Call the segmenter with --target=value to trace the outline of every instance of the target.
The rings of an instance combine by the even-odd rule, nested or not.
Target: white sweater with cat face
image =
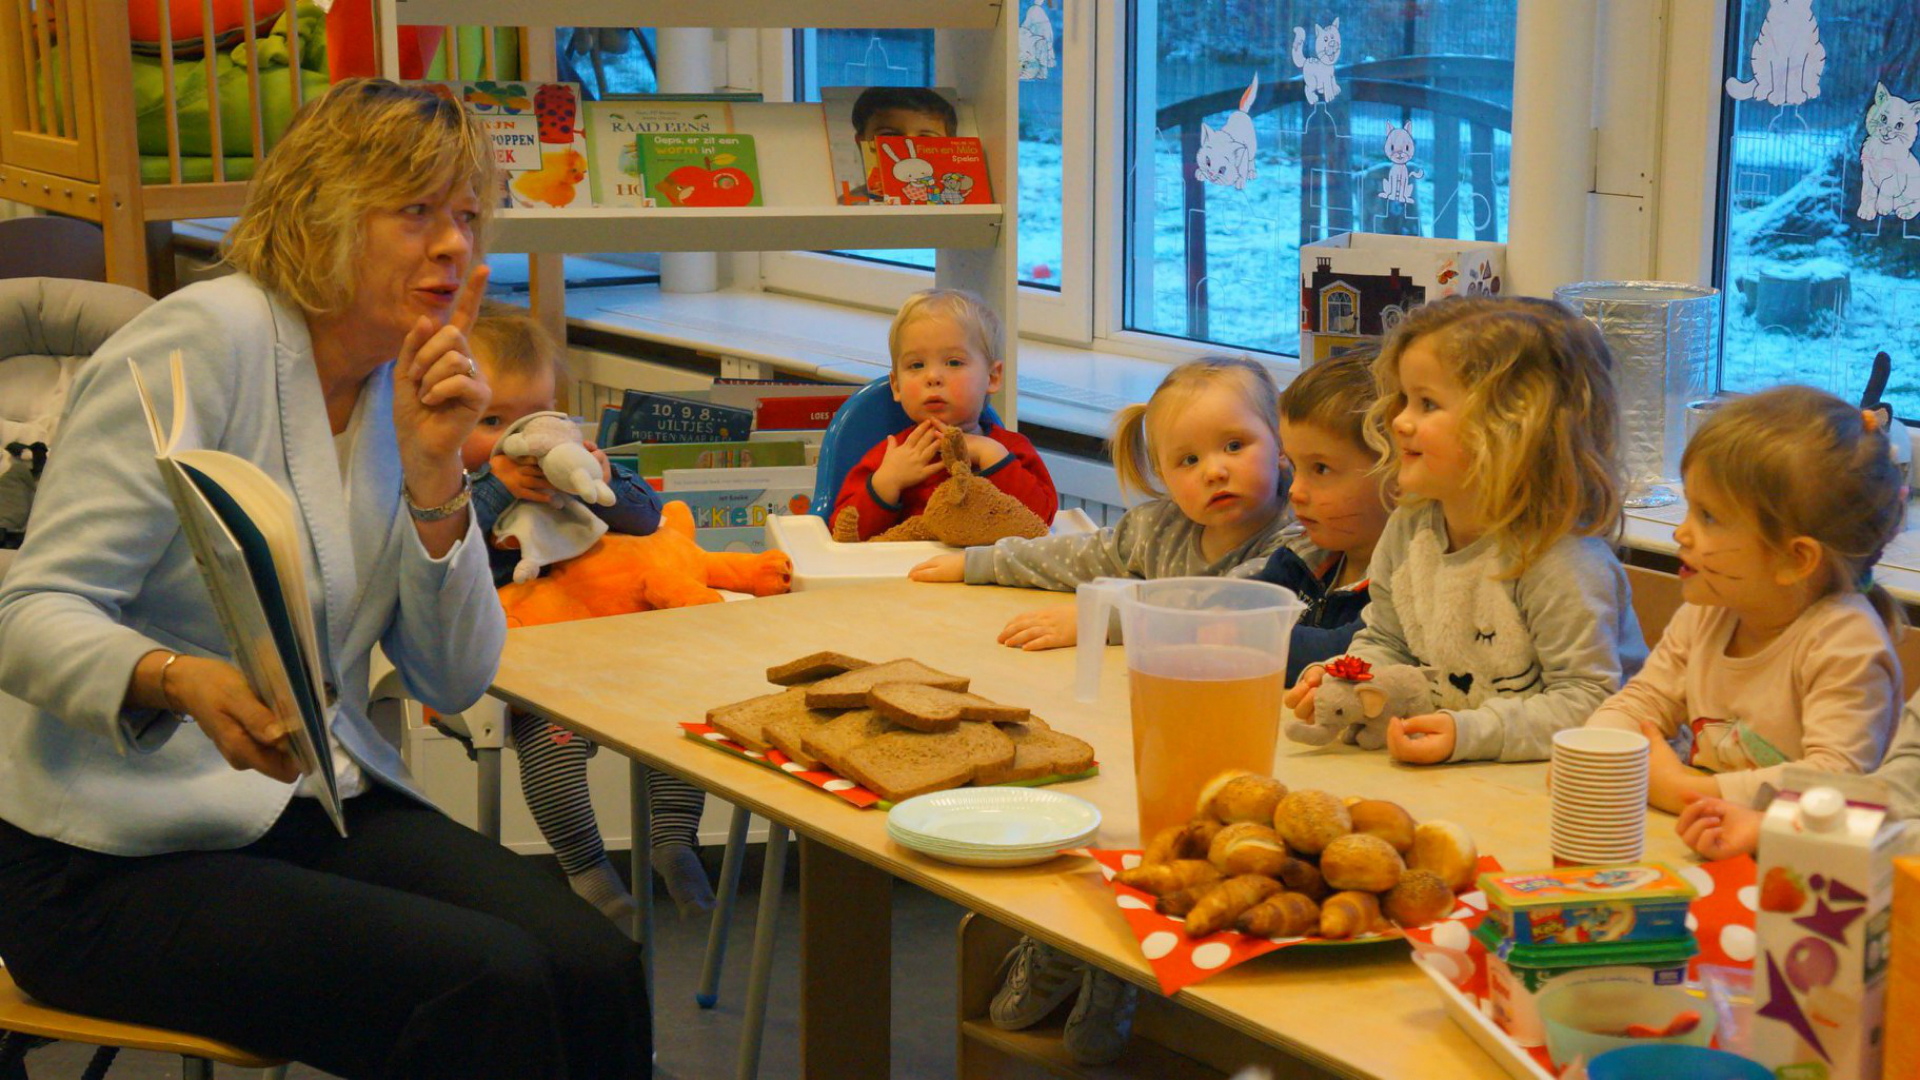
[[[1517,578],[1500,579],[1507,562],[1493,539],[1486,536],[1457,551],[1449,551],[1445,521],[1437,502],[1403,504],[1389,520],[1370,563],[1371,600],[1349,652],[1375,663],[1403,663],[1428,668],[1434,687],[1433,708],[1451,713],[1457,728],[1452,760],[1532,761],[1549,758],[1553,733],[1579,725],[1645,661],[1648,652],[1631,604],[1626,575],[1605,540],[1565,537]]]

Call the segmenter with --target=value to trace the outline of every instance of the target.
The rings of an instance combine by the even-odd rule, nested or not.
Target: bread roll
[[[1288,937],[1310,935],[1319,929],[1320,911],[1317,901],[1295,892],[1285,891],[1270,896],[1243,912],[1234,925],[1241,932],[1266,937]]]
[[[1198,796],[1195,806],[1195,817],[1212,817],[1214,799],[1227,784],[1240,777],[1254,775],[1247,771],[1235,769],[1222,772],[1204,785]]]
[[[1416,827],[1412,852],[1407,861],[1410,867],[1434,871],[1454,892],[1470,891],[1475,887],[1478,859],[1477,847],[1471,835],[1463,826],[1451,822],[1435,820],[1422,823]]]
[[[1204,858],[1143,865],[1116,874],[1116,880],[1122,884],[1137,888],[1156,896],[1161,896],[1186,888],[1219,880],[1222,875]]]
[[[1361,800],[1348,807],[1354,832],[1377,836],[1391,844],[1403,857],[1412,849],[1416,824],[1410,814],[1398,804],[1382,800]]]
[[[1322,853],[1319,868],[1328,886],[1336,890],[1358,890],[1370,892],[1381,892],[1393,888],[1406,870],[1401,857],[1388,842],[1376,836],[1356,833],[1336,838]]]
[[[1289,891],[1300,893],[1316,901],[1322,900],[1330,892],[1318,867],[1312,863],[1300,858],[1290,858],[1277,875]]]
[[[1319,855],[1334,839],[1351,833],[1352,823],[1348,810],[1341,800],[1326,792],[1315,790],[1296,790],[1287,794],[1275,808],[1274,827],[1292,849],[1305,855]]]
[[[1227,824],[1250,822],[1266,825],[1272,821],[1275,808],[1287,792],[1286,786],[1274,778],[1251,774],[1233,777],[1220,787],[1207,809],[1211,816]]]
[[[1225,875],[1258,874],[1275,877],[1290,857],[1277,832],[1266,825],[1249,821],[1225,826],[1215,835],[1208,852],[1208,861]]]
[[[1382,925],[1382,918],[1377,897],[1371,892],[1346,891],[1336,893],[1321,904],[1320,913],[1320,936],[1330,939],[1341,940],[1373,933]]]
[[[1454,891],[1432,870],[1411,869],[1404,874],[1399,882],[1382,897],[1382,913],[1402,927],[1425,926],[1450,914],[1455,906]]]
[[[1187,916],[1184,927],[1189,937],[1202,937],[1230,926],[1246,910],[1269,896],[1282,890],[1280,883],[1272,878],[1260,875],[1242,875],[1225,880],[1201,896]]]

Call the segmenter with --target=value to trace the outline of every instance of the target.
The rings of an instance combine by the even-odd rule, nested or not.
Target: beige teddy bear
[[[995,486],[990,480],[974,475],[966,449],[965,432],[952,427],[941,442],[940,453],[950,476],[932,494],[924,511],[871,538],[875,541],[908,541],[933,540],[956,547],[983,546],[1009,536],[1032,538],[1047,535],[1049,525],[1018,499]],[[833,533],[836,542],[858,542],[858,509],[848,506],[835,518]]]

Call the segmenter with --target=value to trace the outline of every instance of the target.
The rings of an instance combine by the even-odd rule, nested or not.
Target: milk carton
[[[1893,857],[1905,852],[1904,824],[1888,820],[1883,787],[1868,779],[1795,768],[1786,772],[1785,789],[1766,813],[1759,844],[1756,993],[1751,1049],[1752,1057],[1774,1069],[1779,1080],[1870,1080],[1879,1076],[1884,1029],[1884,995],[1889,954]]]

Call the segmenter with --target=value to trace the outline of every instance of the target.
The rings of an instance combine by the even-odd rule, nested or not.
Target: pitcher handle
[[[1116,601],[1136,588],[1138,584],[1134,579],[1102,577],[1079,585],[1076,592],[1078,631],[1077,678],[1075,696],[1078,701],[1090,703],[1096,700],[1111,611]]]

